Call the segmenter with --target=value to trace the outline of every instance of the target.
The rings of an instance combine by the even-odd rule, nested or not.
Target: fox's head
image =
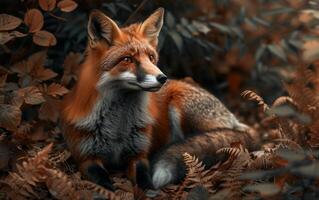
[[[156,91],[160,89],[167,79],[167,78],[156,65],[158,61],[157,46],[158,38],[163,22],[164,8],[159,8],[142,23],[134,24],[127,27],[120,28],[114,21],[99,11],[95,10],[90,15],[88,25],[88,42],[87,55],[91,61],[90,65],[94,68],[93,70],[96,75],[96,85],[99,90],[102,90],[107,87],[112,87],[123,88],[133,90]]]

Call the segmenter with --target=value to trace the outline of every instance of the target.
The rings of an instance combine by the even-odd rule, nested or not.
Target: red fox
[[[164,73],[156,66],[158,59],[157,46],[159,33],[163,24],[164,9],[160,8],[148,17],[144,22],[134,24],[121,28],[111,19],[99,11],[95,10],[89,15],[88,30],[88,45],[77,83],[71,92],[63,102],[62,120],[64,136],[70,150],[74,158],[78,163],[81,172],[86,178],[112,190],[112,184],[108,176],[108,171],[114,169],[126,170],[127,176],[141,187],[160,187],[174,180],[160,168],[155,168],[152,176],[149,171],[149,161],[152,156],[166,145],[182,141],[195,134],[207,132],[217,128],[225,128],[243,130],[248,127],[239,122],[236,118],[220,101],[207,91],[188,81],[168,80]]]

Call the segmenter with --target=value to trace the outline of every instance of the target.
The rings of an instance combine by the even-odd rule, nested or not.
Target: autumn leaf
[[[39,110],[39,118],[42,120],[49,120],[47,121],[57,122],[59,116],[59,112],[60,108],[61,100],[56,99],[49,97],[47,97],[46,100],[41,106]]]
[[[44,23],[44,19],[42,14],[40,10],[36,9],[29,9],[25,15],[24,20],[25,24],[29,27],[29,31],[30,33],[34,33],[42,29]]]
[[[48,87],[47,91],[47,95],[54,96],[52,97],[62,96],[69,92],[69,90],[63,86],[59,84],[55,83],[53,83]]]
[[[0,14],[0,31],[7,31],[12,30],[18,27],[22,22],[22,20],[14,16],[6,14]]]
[[[2,127],[8,130],[14,131],[15,130],[16,130],[21,121],[21,111],[19,107],[14,106],[7,104],[0,104],[0,127]]]
[[[39,5],[41,8],[42,9],[45,11],[51,11],[55,8],[56,4],[56,0],[39,0]]]
[[[23,94],[19,93],[19,90],[16,90],[12,92],[12,96],[10,100],[10,104],[12,105],[20,108],[23,104],[24,102],[24,98]]]
[[[19,90],[18,91],[19,96],[23,97],[25,103],[33,105],[41,104],[41,103],[45,102],[45,100],[41,92],[38,88],[34,86],[30,86],[30,87],[23,88]]]
[[[59,2],[57,6],[62,10],[60,11],[66,12],[70,12],[76,9],[78,5],[77,4],[77,3],[72,0],[63,0]]]
[[[17,31],[12,31],[14,32],[0,32],[0,44],[4,44],[8,42],[17,37],[23,37],[27,35]]]
[[[13,65],[11,68],[12,71],[18,73],[18,77],[20,77],[19,83],[23,86],[27,86],[31,84],[33,80],[34,81],[46,81],[58,75],[50,69],[47,69],[43,66],[46,60],[46,51],[41,51],[36,53],[32,55],[26,60],[24,60]]]
[[[32,75],[33,75],[33,78],[40,81],[44,81],[49,80],[57,76],[57,73],[53,72],[51,69],[47,69],[43,67],[40,67],[38,68],[34,71]]]
[[[55,36],[51,33],[47,31],[40,31],[36,32],[33,36],[33,42],[38,45],[41,46],[52,46],[56,45],[57,42]]]

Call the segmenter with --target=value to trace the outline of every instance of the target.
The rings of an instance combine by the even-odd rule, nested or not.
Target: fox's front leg
[[[83,175],[89,180],[102,186],[109,190],[114,191],[114,188],[111,181],[109,177],[109,173],[107,171],[104,167],[101,161],[97,159],[87,159],[80,163],[80,168],[79,168],[82,174]]]
[[[127,177],[131,180],[134,185],[137,184],[138,187],[142,189],[149,189],[154,187],[152,185],[150,171],[149,162],[146,157],[143,157],[135,160],[131,160],[128,167],[127,173]]]

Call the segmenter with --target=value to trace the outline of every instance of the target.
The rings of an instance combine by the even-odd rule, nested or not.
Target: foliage
[[[318,51],[319,47],[317,26],[319,20],[316,1],[286,0],[261,0],[257,1],[239,0],[161,1],[116,0],[112,1],[38,0],[26,0],[20,1],[2,0],[0,8],[0,172],[0,198],[23,199],[90,199],[103,196],[108,199],[145,199],[151,196],[155,199],[219,199],[227,197],[231,199],[281,198],[294,199],[316,199],[318,184],[319,110],[319,72]],[[121,174],[114,175],[113,180],[116,190],[112,192],[88,181],[82,180],[63,141],[58,124],[61,99],[67,94],[77,78],[77,73],[86,45],[86,24],[89,11],[95,8],[100,9],[121,24],[129,24],[143,19],[159,6],[165,7],[166,11],[164,28],[160,36],[159,48],[161,56],[159,66],[171,77],[191,76],[208,89],[219,93],[227,91],[226,102],[239,110],[256,131],[264,133],[262,149],[250,153],[243,144],[234,143],[232,147],[221,149],[216,153],[226,155],[226,160],[208,168],[196,157],[185,152],[183,156],[187,171],[185,179],[178,185],[169,185],[153,196],[135,187]],[[237,98],[241,90],[253,87],[255,92],[248,90],[242,93],[243,97],[258,104],[260,109],[256,112],[252,111],[253,104],[246,104]]]

